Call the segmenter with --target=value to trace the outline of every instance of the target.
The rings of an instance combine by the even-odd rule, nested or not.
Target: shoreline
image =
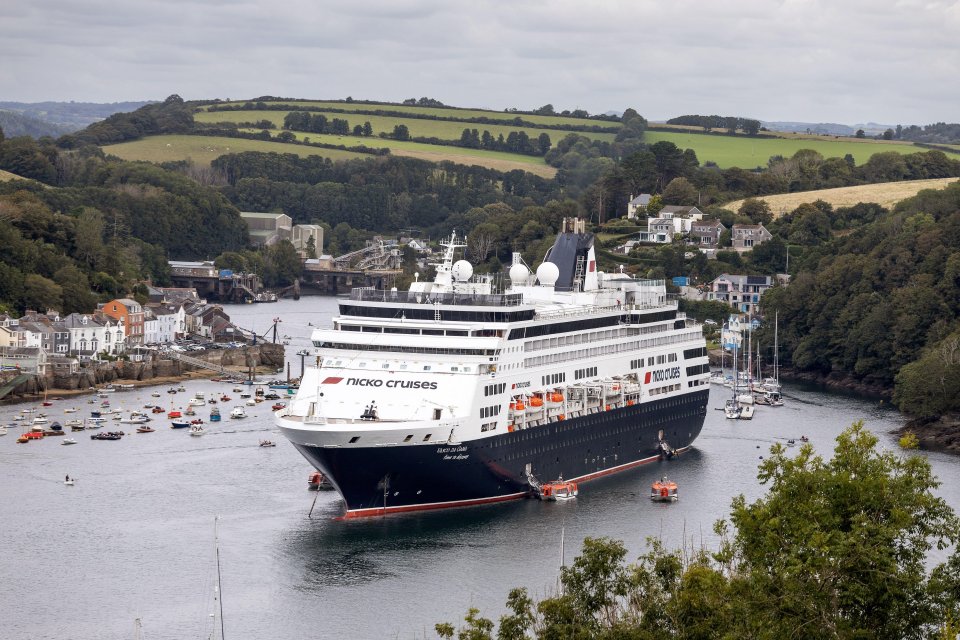
[[[224,375],[212,370],[191,370],[175,376],[158,376],[144,380],[118,378],[108,383],[116,387],[120,385],[133,385],[133,389],[116,389],[116,393],[123,393],[137,390],[141,388],[172,385],[199,379],[210,379]],[[62,389],[54,387],[48,388],[46,395],[48,399],[55,398],[60,398],[64,399],[95,394],[99,393],[108,384],[102,384],[92,388],[76,389]],[[0,402],[0,406],[5,406],[44,401],[44,393],[32,393],[18,396],[9,395]],[[255,371],[255,377],[276,371],[276,369],[259,367]],[[248,371],[239,369],[228,373],[237,375],[245,379]]]

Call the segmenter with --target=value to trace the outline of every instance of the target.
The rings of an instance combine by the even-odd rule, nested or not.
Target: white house
[[[656,218],[648,218],[648,231],[639,233],[639,241],[644,242],[664,244],[672,242],[675,235],[688,235],[694,223],[702,220],[703,214],[695,207],[664,206]]]
[[[635,219],[640,215],[644,215],[650,202],[652,197],[651,194],[644,193],[633,198],[632,194],[627,206],[627,219],[631,220]]]
[[[159,322],[152,309],[148,306],[143,308],[144,316],[143,326],[144,336],[143,340],[144,344],[155,344],[159,342],[158,337]]]
[[[185,317],[185,313],[182,305],[159,304],[150,306],[151,311],[157,322],[155,338],[154,343],[165,344],[175,342],[178,338],[182,337],[186,334]]]

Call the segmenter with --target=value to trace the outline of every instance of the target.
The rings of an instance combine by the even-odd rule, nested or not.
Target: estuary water
[[[537,597],[556,588],[563,530],[567,563],[575,556],[584,537],[608,536],[625,541],[633,558],[644,550],[647,537],[660,535],[671,549],[683,542],[715,546],[712,523],[727,516],[731,499],[740,493],[753,500],[765,492],[756,479],[757,464],[773,443],[806,434],[819,452],[829,456],[837,433],[859,418],[889,447],[897,446],[889,432],[901,424],[900,416],[873,401],[786,386],[784,408],[758,407],[754,421],[726,421],[720,408],[730,391],[714,385],[705,426],[693,449],[678,460],[650,465],[582,485],[579,499],[562,504],[525,500],[490,506],[351,521],[336,520],[342,509],[336,493],[307,491],[308,464],[274,428],[268,402],[248,408],[249,418],[230,421],[228,409],[240,401],[231,384],[193,380],[183,393],[168,395],[164,386],[111,394],[110,403],[130,411],[151,404],[183,407],[198,390],[218,399],[225,392],[234,401],[218,404],[225,418],[200,438],[172,428],[161,413],[154,418],[155,433],[135,434],[133,426],[111,424],[102,430],[124,429],[129,434],[120,441],[91,441],[88,431],[72,434],[78,444],[64,447],[57,438],[17,445],[18,428],[0,439],[0,606],[4,639],[94,639],[135,637],[138,623],[145,639],[219,638],[214,524],[217,514],[224,628],[226,638],[430,638],[435,622],[459,620],[471,605],[493,618],[500,616],[509,589],[525,585]],[[293,376],[299,375],[301,359],[295,352],[308,346],[312,326],[327,326],[337,307],[334,298],[304,298],[299,301],[227,307],[235,323],[264,334],[279,316],[278,336],[290,336],[287,351]],[[955,509],[960,509],[960,459],[940,454],[927,454],[943,484],[941,492]],[[651,483],[665,472],[680,485],[681,500],[675,504],[654,504],[646,497]],[[58,421],[89,415],[88,397],[57,401],[46,413]],[[7,425],[26,405],[0,407],[0,421]],[[259,439],[276,440],[276,448],[259,448]],[[64,486],[65,474],[77,478],[75,486]],[[207,419],[210,407],[200,408],[197,416]]]

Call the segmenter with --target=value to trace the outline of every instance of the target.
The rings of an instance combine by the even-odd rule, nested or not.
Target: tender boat
[[[185,428],[189,428],[192,424],[188,421],[179,420],[175,420],[171,422],[171,428],[176,429]]]
[[[262,447],[274,447],[276,446],[275,442],[274,442],[270,440],[260,440],[259,442],[259,446]]]
[[[239,419],[246,418],[247,414],[245,410],[242,406],[236,406],[231,410],[230,414],[230,418],[235,419]]]
[[[669,481],[665,476],[652,484],[650,496],[651,500],[659,502],[676,502],[678,499],[678,487],[676,483]]]
[[[70,438],[66,438],[60,443],[63,445],[73,445],[77,443],[76,439]]]
[[[205,431],[201,425],[194,425],[190,427],[190,435],[196,437],[204,435]]]
[[[75,413],[79,410],[75,407],[65,408],[64,413],[70,414],[68,413]]]
[[[180,411],[176,410],[172,410],[167,413],[167,417],[171,419],[181,418],[182,417],[182,413]]]
[[[574,482],[565,481],[561,478],[553,482],[542,484],[538,492],[538,496],[541,500],[550,501],[562,501],[571,499],[577,497],[578,493],[578,485]]]
[[[333,490],[333,486],[325,475],[318,471],[315,471],[308,476],[308,490],[314,491],[323,490]]]
[[[273,411],[278,411],[285,408],[287,404],[280,402],[273,404],[271,408],[272,408]]]
[[[74,486],[75,482],[75,479],[71,478],[67,475],[63,483],[67,486]],[[66,444],[66,442],[63,443]]]
[[[155,429],[147,425],[144,425],[137,428],[137,433],[150,433],[155,432]]]

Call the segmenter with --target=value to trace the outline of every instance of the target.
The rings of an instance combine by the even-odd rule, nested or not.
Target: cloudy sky
[[[531,109],[551,102],[558,110],[580,108],[596,113],[633,107],[652,120],[687,113],[712,113],[778,120],[920,124],[960,120],[960,0],[635,0],[628,2],[591,0],[178,0],[0,0],[0,101],[70,100],[97,102],[161,99],[176,92],[186,99],[247,98],[265,95],[311,98],[355,98],[391,100],[428,96],[456,106]]]

